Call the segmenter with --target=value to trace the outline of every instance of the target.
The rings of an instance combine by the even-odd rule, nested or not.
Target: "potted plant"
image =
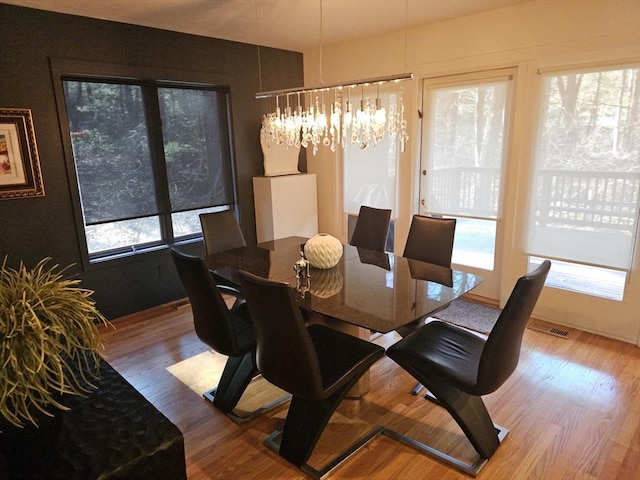
[[[108,322],[97,309],[91,296],[93,292],[79,286],[80,280],[64,278],[65,269],[59,269],[58,265],[49,267],[50,258],[43,259],[31,270],[21,263],[17,269],[8,268],[5,256],[0,270],[0,456],[5,455],[5,462],[13,461],[20,437],[35,431],[38,437],[44,436],[42,424],[65,409],[64,395],[86,395],[96,388],[102,342],[98,324]]]

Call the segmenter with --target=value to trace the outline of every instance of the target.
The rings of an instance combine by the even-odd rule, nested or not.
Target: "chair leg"
[[[446,409],[460,427],[478,453],[478,459],[470,465],[439,450],[386,427],[382,433],[387,436],[393,438],[446,462],[463,471],[475,477],[495,452],[502,441],[509,433],[507,429],[493,423],[481,397],[469,395],[453,387],[444,381],[433,380],[429,382],[423,378],[422,382],[428,391],[425,397]]]
[[[412,322],[397,329],[395,331],[403,338],[418,330],[418,329],[424,325],[424,322],[427,317]],[[418,382],[411,391],[412,395],[416,395],[417,396],[424,387],[421,383]]]
[[[346,451],[338,455],[336,459],[321,469],[316,469],[306,464],[312,453],[323,431],[336,409],[347,393],[355,384],[360,377],[356,378],[344,385],[331,396],[323,401],[308,401],[293,396],[283,430],[274,432],[265,440],[265,444],[284,458],[315,478],[321,478],[327,473],[345,460],[361,446],[382,431],[382,427],[377,428],[356,442]],[[281,438],[280,443],[275,442],[277,437]]]
[[[251,381],[258,373],[252,353],[248,353],[241,357],[229,357],[225,365],[221,378],[217,387],[203,394],[206,399],[210,401],[220,410],[225,413],[230,413],[236,406],[242,395]]]
[[[482,458],[488,459],[494,454],[500,443],[496,429],[483,402],[481,397],[467,394],[453,387],[444,381],[432,380],[428,382],[421,378],[421,382],[431,392],[436,399],[452,416],[461,428],[475,449]]]
[[[248,353],[241,357],[229,357],[226,363],[218,386],[204,393],[203,397],[209,401],[217,408],[223,412],[233,421],[239,425],[289,400],[291,395],[287,394],[244,415],[237,415],[234,410],[249,384],[259,373],[255,361],[255,353]]]
[[[495,452],[502,441],[506,437],[508,430],[493,423],[483,402],[481,397],[467,394],[450,385],[447,381],[431,376],[422,375],[421,371],[409,366],[404,366],[406,370],[428,389],[428,397],[447,410],[461,428],[479,456],[477,461],[472,464],[468,464],[434,448],[417,441],[393,430],[385,428],[383,434],[401,441],[450,464],[471,475],[476,476],[480,470]]]
[[[466,463],[441,451],[398,432],[385,427],[381,434],[400,441],[427,454],[445,462],[474,477],[476,477],[480,471],[489,460],[478,455],[477,459],[471,464]],[[500,442],[506,437],[509,431],[498,425],[495,426]]]
[[[344,387],[322,402],[304,400],[294,396],[291,402],[284,427],[279,452],[281,456],[300,467],[308,460],[330,418],[349,389]]]

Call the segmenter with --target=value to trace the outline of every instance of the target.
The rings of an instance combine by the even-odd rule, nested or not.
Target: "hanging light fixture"
[[[383,108],[379,90],[380,85],[389,82],[396,82],[414,78],[412,73],[393,76],[379,77],[342,84],[304,88],[288,89],[256,93],[255,98],[260,99],[275,98],[276,108],[275,112],[264,114],[262,122],[262,136],[267,141],[290,146],[298,144],[306,148],[311,147],[315,155],[320,145],[328,147],[334,152],[339,144],[343,147],[347,141],[364,149],[379,142],[384,139],[385,134],[397,136],[403,150],[408,137],[402,94],[400,94],[397,107],[388,109]],[[360,86],[360,100],[359,107],[354,113],[351,98],[351,90]],[[374,102],[365,93],[365,87],[376,85],[376,94]],[[290,95],[295,95],[298,100],[295,110],[290,105]],[[307,97],[306,108],[301,104],[301,96]],[[328,109],[325,102],[327,97],[333,98]],[[281,110],[280,103],[282,97],[287,106]],[[346,90],[347,95],[342,94]]]
[[[380,98],[380,85],[385,83],[413,79],[413,73],[405,73],[399,75],[379,77],[343,83],[260,92],[255,94],[256,99],[266,99],[275,98],[276,110],[263,115],[261,131],[262,138],[269,144],[274,143],[282,145],[310,148],[315,156],[320,146],[325,146],[335,152],[339,144],[344,148],[347,142],[365,149],[376,144],[384,139],[385,134],[395,137],[400,143],[402,152],[408,139],[407,128],[401,92],[397,107],[385,109]],[[351,97],[352,90],[360,87],[360,107],[354,112]],[[320,69],[322,72],[322,0],[320,0]],[[375,86],[375,101],[365,96],[365,87]],[[290,107],[290,95],[296,96],[297,104],[295,110]],[[285,99],[286,107],[282,111],[280,107],[280,98]],[[325,99],[331,100],[329,109],[326,108]],[[305,107],[301,102],[301,97],[305,98]]]

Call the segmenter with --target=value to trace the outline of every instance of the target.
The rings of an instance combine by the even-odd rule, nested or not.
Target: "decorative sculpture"
[[[304,250],[304,254],[313,267],[320,269],[326,269],[331,268],[338,264],[343,254],[343,245],[337,238],[325,233],[319,233],[308,240],[305,245]]]

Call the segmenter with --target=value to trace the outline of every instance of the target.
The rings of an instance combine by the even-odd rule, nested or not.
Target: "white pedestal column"
[[[295,174],[293,175],[254,177],[253,179],[257,241],[262,242],[292,236],[310,237],[318,233],[317,195],[316,174]]]

